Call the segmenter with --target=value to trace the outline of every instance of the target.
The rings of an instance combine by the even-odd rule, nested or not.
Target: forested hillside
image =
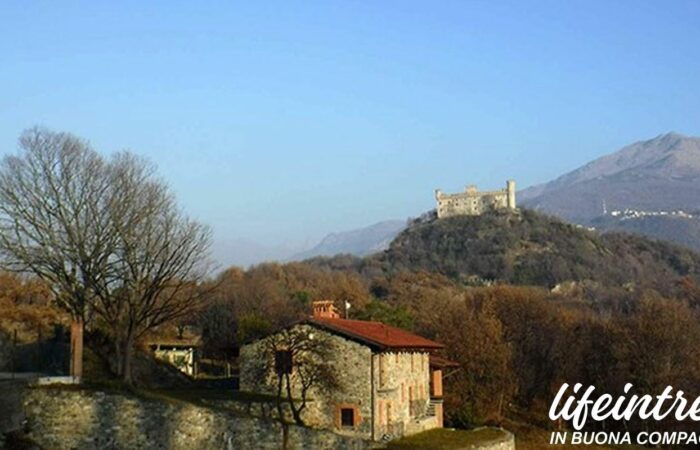
[[[345,255],[284,264],[264,264],[247,269],[229,268],[201,286],[207,297],[200,310],[177,323],[201,330],[205,358],[233,359],[238,345],[308,316],[313,299],[333,299],[342,312],[346,301],[350,303],[349,318],[365,320],[377,320],[413,331],[446,344],[445,356],[459,363],[460,369],[445,379],[445,411],[448,425],[466,427],[482,424],[508,424],[510,419],[547,426],[546,412],[551,399],[563,381],[593,384],[601,391],[617,393],[626,382],[632,382],[643,393],[658,393],[668,384],[685,390],[689,396],[700,395],[700,288],[698,284],[699,257],[690,251],[632,236],[620,234],[601,235],[525,209],[518,213],[494,213],[476,217],[416,221],[383,254],[362,258]],[[29,308],[20,297],[7,299],[0,316]],[[671,422],[658,424],[663,430],[679,426]],[[639,429],[645,424],[629,422],[628,429]],[[100,322],[91,322],[89,328],[100,328]]]
[[[413,224],[396,238],[384,254],[378,257],[387,272],[416,271],[435,272],[466,283],[493,282],[550,287],[565,281],[586,281],[606,285],[642,284],[649,285],[666,283],[670,279],[687,276],[697,279],[700,274],[700,255],[683,248],[633,235],[620,233],[600,234],[524,208],[517,212],[494,212],[480,216],[464,216]]]

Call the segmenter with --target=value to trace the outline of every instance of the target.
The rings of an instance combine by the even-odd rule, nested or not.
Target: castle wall
[[[516,209],[515,190],[515,181],[509,180],[506,185],[506,189],[495,191],[479,192],[475,186],[468,186],[463,193],[449,194],[442,193],[440,190],[436,190],[436,208],[438,218],[442,218],[463,215],[480,215],[487,211],[497,209]]]

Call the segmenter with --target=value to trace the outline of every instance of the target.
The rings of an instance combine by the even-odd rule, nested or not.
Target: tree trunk
[[[304,426],[304,422],[301,417],[300,413],[295,407],[291,387],[290,374],[285,374],[286,383],[287,397],[294,420],[297,425]]]
[[[115,372],[117,376],[121,377],[123,372],[122,368],[123,366],[122,348],[121,339],[114,337],[114,343],[115,357],[116,363]]]
[[[83,373],[83,334],[84,324],[81,319],[74,319],[71,323],[71,345],[70,368],[70,376],[79,381],[81,380]]]
[[[122,375],[122,380],[125,384],[129,385],[133,385],[132,372],[131,374],[134,345],[134,337],[132,332],[129,332],[124,342],[122,350],[122,357],[123,357],[121,366],[122,370],[121,377]]]

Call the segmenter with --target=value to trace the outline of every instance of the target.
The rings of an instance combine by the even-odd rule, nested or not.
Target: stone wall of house
[[[110,448],[117,449],[130,449],[135,448],[147,450],[164,449],[182,450],[203,449],[239,449],[243,448],[272,449],[282,449],[283,430],[280,423],[236,415],[219,409],[193,405],[189,403],[149,400],[117,394],[65,388],[32,388],[24,391],[23,404],[27,417],[28,437],[43,448],[59,450],[79,448],[85,450]],[[360,439],[341,436],[330,432],[289,425],[288,449],[367,449],[370,444]]]
[[[375,435],[378,439],[385,436],[393,438],[411,434],[437,427],[437,418],[433,415],[429,415],[428,410],[430,402],[430,386],[429,355],[425,352],[386,352],[374,354],[374,364],[376,415]]]
[[[372,403],[371,376],[372,352],[368,347],[336,335],[305,325],[297,326],[306,333],[313,333],[316,339],[331,347],[335,356],[332,362],[339,386],[330,392],[323,392],[313,389],[309,394],[309,398],[313,399],[301,415],[309,426],[332,430],[336,433],[368,439],[372,437]],[[274,374],[274,362],[270,356],[265,360],[264,339],[242,347],[240,354],[240,391],[273,394],[276,390],[276,378]],[[354,427],[340,427],[340,408],[354,408],[357,421]],[[265,369],[266,376],[260,376],[261,364]],[[298,390],[293,390],[293,396],[297,396]],[[293,374],[292,380],[293,386],[295,382]]]
[[[332,362],[340,385],[330,392],[312,391],[309,396],[312,400],[308,405],[302,416],[307,424],[346,435],[378,440],[385,438],[394,438],[416,433],[441,426],[435,414],[430,412],[430,381],[429,356],[427,352],[401,352],[373,353],[369,347],[307,325],[299,325],[299,330],[316,334],[318,339],[331,346],[337,356]],[[265,359],[265,341],[261,340],[243,347],[240,356],[240,391],[275,394],[277,380],[274,374],[274,361],[270,354]],[[354,428],[339,426],[340,408],[354,408],[360,419]],[[258,408],[259,412],[264,412],[264,408]],[[272,411],[273,418],[278,415]]]

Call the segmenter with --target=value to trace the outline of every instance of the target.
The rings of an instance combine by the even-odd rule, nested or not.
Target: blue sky
[[[227,262],[239,260],[234,253],[241,242],[294,249],[313,242],[328,232],[346,230],[387,219],[415,216],[433,206],[433,189],[456,190],[472,182],[484,188],[500,187],[511,176],[523,187],[550,179],[628,143],[672,130],[700,136],[700,1],[530,2],[475,1],[219,2],[3,2],[0,6],[0,152],[12,152],[21,131],[36,124],[85,136],[104,154],[127,148],[152,159],[178,195],[184,210],[215,228],[218,256]]]

